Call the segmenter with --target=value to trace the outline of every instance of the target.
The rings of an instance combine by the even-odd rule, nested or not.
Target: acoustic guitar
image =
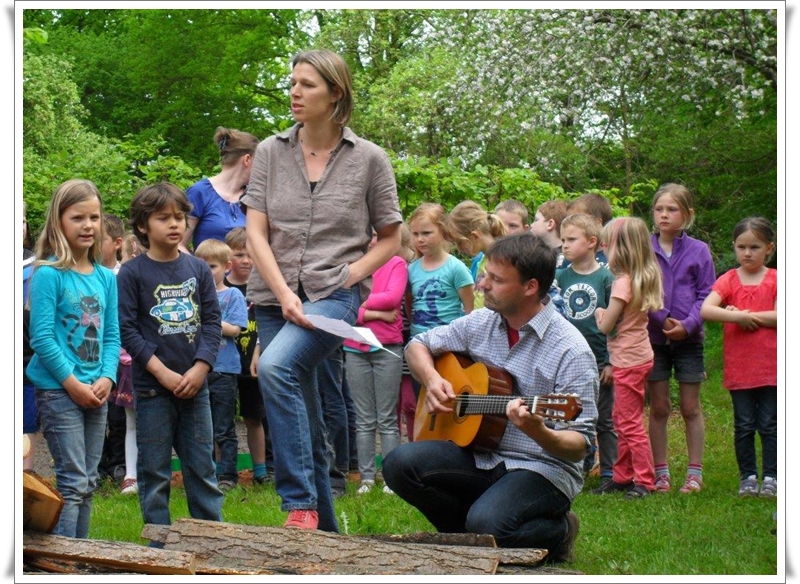
[[[479,450],[494,450],[498,445],[505,431],[507,419],[505,413],[508,402],[521,396],[513,395],[513,377],[505,370],[473,361],[464,355],[447,352],[436,357],[434,361],[437,372],[451,384],[457,396],[451,413],[429,414],[425,404],[427,393],[425,386],[421,388],[416,410],[414,429],[414,440],[450,440],[462,447],[469,447]],[[578,396],[562,394],[547,394],[524,399],[532,412],[549,419],[563,421],[571,421],[577,418],[583,410]]]

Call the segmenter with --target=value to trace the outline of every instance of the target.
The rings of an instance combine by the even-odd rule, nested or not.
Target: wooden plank
[[[23,529],[50,533],[57,525],[64,502],[59,492],[47,481],[31,470],[25,470],[23,474]]]
[[[76,562],[136,573],[161,575],[172,574],[195,574],[195,559],[193,554],[182,551],[163,550],[126,542],[116,542],[101,540],[79,539],[28,531],[23,533],[23,555],[30,558],[46,558]]]

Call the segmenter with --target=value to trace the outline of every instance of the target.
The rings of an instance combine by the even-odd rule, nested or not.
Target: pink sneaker
[[[679,490],[681,493],[685,493],[698,492],[702,490],[702,479],[694,475],[688,475],[684,484]]]
[[[671,481],[669,475],[661,475],[657,477],[655,484],[655,491],[659,493],[666,493],[670,492],[671,488]]]
[[[290,511],[287,519],[283,527],[288,528],[311,529],[318,529],[318,513],[316,510],[300,509],[296,509]]]

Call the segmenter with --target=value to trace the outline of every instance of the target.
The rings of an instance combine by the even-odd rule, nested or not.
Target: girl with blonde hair
[[[647,334],[648,310],[659,310],[662,306],[662,289],[661,274],[653,252],[648,229],[643,220],[633,217],[622,217],[611,221],[603,228],[603,238],[610,269],[615,275],[608,308],[596,308],[595,317],[599,330],[607,335],[609,359],[613,368],[615,395],[612,417],[615,430],[618,436],[618,452],[611,481],[606,482],[592,492],[596,494],[624,491],[629,499],[645,497],[655,490],[654,462],[649,439],[643,423],[646,381],[653,366],[653,351]]]
[[[446,235],[447,239],[454,243],[462,254],[472,256],[481,255],[475,276],[474,301],[474,308],[483,308],[483,292],[482,281],[485,276],[486,257],[484,253],[496,238],[507,235],[508,231],[505,224],[498,215],[489,213],[474,201],[463,201],[454,207],[445,220]]]

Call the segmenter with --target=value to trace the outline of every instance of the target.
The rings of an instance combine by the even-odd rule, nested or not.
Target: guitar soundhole
[[[454,409],[454,417],[459,420],[465,417],[468,413],[470,391],[472,387],[464,386],[456,399],[456,403]]]

